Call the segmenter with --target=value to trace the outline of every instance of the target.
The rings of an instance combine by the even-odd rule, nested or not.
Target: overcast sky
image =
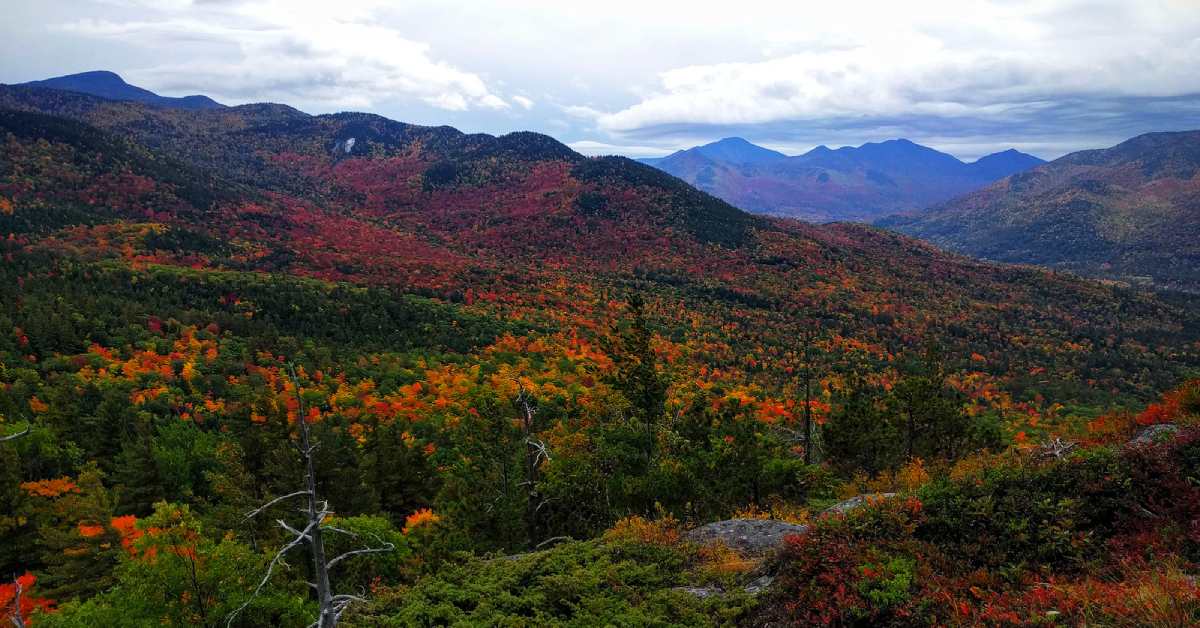
[[[1200,128],[1200,0],[1030,1],[1009,0],[760,2],[515,0],[506,2],[445,1],[303,0],[6,0],[0,25],[0,82],[12,83],[95,69],[115,70],[128,81],[165,95],[205,94],[227,104],[280,101],[312,113],[352,110],[373,111],[397,120],[494,133],[531,129],[551,134],[582,152],[653,156],[734,134],[793,155],[821,143],[836,147],[903,136],[968,159],[1013,146],[1049,159],[1073,150],[1106,146],[1146,131]]]

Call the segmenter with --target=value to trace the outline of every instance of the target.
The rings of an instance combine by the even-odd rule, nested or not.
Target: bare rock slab
[[[895,497],[896,493],[879,493],[875,494],[858,495],[842,501],[826,509],[822,514],[844,514],[862,507],[866,505],[871,501],[879,501]]]
[[[808,530],[808,526],[787,523],[782,521],[763,519],[730,519],[707,524],[689,531],[685,536],[687,540],[697,543],[708,543],[719,541],[731,549],[748,556],[764,555],[781,547],[786,536],[803,534]]]

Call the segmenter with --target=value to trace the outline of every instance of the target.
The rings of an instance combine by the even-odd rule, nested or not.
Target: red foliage
[[[30,619],[35,610],[50,612],[54,610],[55,601],[44,598],[39,598],[32,595],[32,590],[36,582],[36,577],[27,571],[24,575],[17,577],[14,582],[0,584],[0,618],[7,619],[18,612],[26,625],[32,623]],[[18,585],[20,589],[20,603],[18,608],[16,602]]]

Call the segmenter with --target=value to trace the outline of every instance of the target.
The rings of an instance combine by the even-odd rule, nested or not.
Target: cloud
[[[561,106],[562,111],[571,117],[586,120],[595,120],[608,115],[597,109],[588,106],[578,105]]]
[[[95,38],[138,42],[153,49],[168,49],[192,45],[199,53],[129,72],[129,78],[168,92],[202,92],[232,103],[266,99],[299,103],[325,110],[353,107],[366,108],[380,102],[408,98],[447,111],[502,110],[512,106],[479,76],[436,59],[429,45],[406,38],[396,30],[372,21],[372,3],[340,2],[337,15],[313,3],[243,2],[209,2],[186,7],[176,2],[159,11],[156,19],[120,21],[85,19],[58,25],[60,31]]]
[[[979,53],[948,50],[936,42],[916,39],[893,46],[902,52],[889,54],[875,46],[799,54],[758,62],[685,67],[662,73],[660,88],[630,107],[596,117],[600,127],[618,133],[672,124],[749,125],[789,120],[800,121],[845,118],[881,118],[900,115],[920,115],[950,119],[976,117],[1000,120],[1016,120],[1032,116],[1067,99],[1110,98],[1116,96],[1173,97],[1200,91],[1200,73],[1179,71],[1200,56],[1200,40],[1184,47],[1161,50],[1161,54],[1125,60],[1118,59],[1123,50],[1104,60],[1045,56],[1038,58],[1022,53]]]
[[[231,104],[274,99],[314,112],[365,108],[397,119],[497,133],[526,128],[551,132],[566,141],[593,141],[610,147],[675,149],[734,135],[772,146],[846,145],[898,137],[969,153],[1010,145],[1040,147],[1038,155],[1102,145],[1147,131],[1200,127],[1200,13],[1194,0],[948,0],[797,2],[753,0],[697,6],[694,0],[612,0],[602,3],[551,3],[544,0],[479,0],[469,3],[416,0],[60,0],[52,3],[12,3],[0,24],[0,73],[10,82],[91,69],[109,68],[153,90],[172,95],[204,93]]]
[[[1112,136],[1126,129],[1144,131],[1151,120],[1178,126],[1199,111],[1200,75],[1194,63],[1200,56],[1200,11],[1188,10],[1187,2],[1149,1],[1135,6],[1113,2],[996,3],[976,0],[953,11],[935,1],[913,7],[905,3],[871,12],[851,1],[844,11],[827,7],[809,23],[822,23],[822,29],[797,29],[801,36],[767,35],[763,59],[682,66],[666,70],[628,106],[592,114],[597,128],[613,137],[662,140],[673,137],[745,134],[785,143],[789,134],[827,133],[821,144],[867,129],[894,128],[896,135],[938,137],[951,140],[988,131],[1022,137],[1029,146],[1040,142],[1039,133]],[[1069,145],[1062,138],[1046,144]]]
[[[604,155],[622,155],[632,157],[661,157],[673,151],[665,147],[633,145],[620,145],[591,140],[583,140],[569,143],[569,147],[582,154],[591,156]]]

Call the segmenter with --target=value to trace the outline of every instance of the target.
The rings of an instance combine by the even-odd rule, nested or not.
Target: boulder
[[[705,524],[686,533],[685,538],[692,542],[704,544],[718,541],[745,556],[759,556],[767,554],[779,548],[783,543],[786,536],[806,533],[808,526],[792,524],[781,521],[765,519],[731,519]]]
[[[1139,432],[1134,438],[1130,440],[1130,445],[1144,445],[1157,443],[1169,438],[1179,431],[1179,427],[1172,423],[1161,423],[1163,424],[1150,425]]]
[[[894,497],[897,493],[877,493],[871,494],[859,495],[842,501],[826,509],[822,514],[844,514],[861,507],[867,504],[869,500],[873,500],[877,501]]]
[[[699,598],[705,598],[724,595],[729,591],[717,586],[710,585],[701,587],[689,586],[685,586],[675,587],[674,590],[684,592]],[[769,575],[762,575],[741,587],[743,591],[752,596],[756,596],[768,589],[774,580],[774,577]]]

